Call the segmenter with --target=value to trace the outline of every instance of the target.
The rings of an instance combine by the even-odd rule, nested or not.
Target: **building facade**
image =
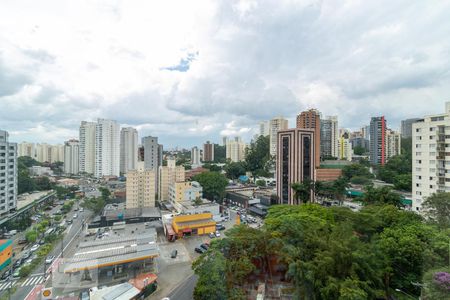
[[[339,145],[338,158],[341,160],[346,160],[351,161],[353,156],[353,152],[352,145],[350,141],[349,137],[347,133],[346,133],[340,137],[339,140]]]
[[[36,159],[36,154],[35,145],[34,143],[23,142],[19,144],[18,145],[18,157],[27,156],[31,157],[34,159]]]
[[[126,209],[132,208],[155,207],[156,183],[156,174],[155,170],[151,169],[144,169],[144,162],[139,162],[137,165],[137,169],[133,170],[129,170],[126,174],[127,179],[126,182]]]
[[[386,162],[386,121],[383,115],[380,117],[372,117],[370,124],[370,160],[372,164],[377,165],[384,165]]]
[[[17,143],[9,143],[9,135],[7,131],[0,130],[0,215],[4,215],[12,211],[16,210],[17,206],[18,182],[17,157]]]
[[[169,200],[169,186],[176,182],[185,182],[185,170],[184,166],[176,166],[175,160],[172,158],[167,159],[167,166],[159,166],[158,183],[158,200],[165,201]]]
[[[159,167],[162,166],[162,145],[158,144],[158,138],[156,137],[148,136],[142,138],[142,144],[144,148],[144,157],[145,169],[151,169],[158,170]]]
[[[412,209],[418,212],[422,211],[422,205],[426,198],[437,192],[450,192],[450,156],[448,156],[449,150],[448,144],[450,143],[450,102],[446,102],[445,113],[427,116],[412,124],[412,193],[413,198]]]
[[[66,141],[64,145],[64,173],[67,174],[78,174],[79,172],[79,165],[80,167],[79,159],[80,155],[79,154],[79,149],[80,145],[78,140],[77,140],[71,139],[73,140]]]
[[[270,134],[270,121],[263,121],[259,123],[259,136],[269,136]]]
[[[245,159],[245,153],[246,145],[242,140],[240,137],[235,137],[235,139],[233,140],[227,139],[226,144],[226,158],[231,160],[233,162],[237,162],[241,161]]]
[[[120,176],[120,126],[115,120],[99,119],[96,125],[95,162],[95,172],[94,174],[97,178],[105,176]]]
[[[207,141],[203,146],[203,161],[206,162],[210,162],[214,161],[215,157],[214,156],[214,144],[209,141]]]
[[[320,149],[322,158],[333,157],[338,157],[339,136],[338,127],[338,120],[337,116],[329,116],[320,121],[320,144],[321,142]]]
[[[169,185],[169,200],[172,204],[176,204],[177,202],[188,201],[193,201],[199,198],[201,199],[203,195],[202,191],[203,191],[201,186],[198,182],[192,181],[186,182],[175,182]]]
[[[401,123],[401,128],[400,132],[402,137],[405,138],[411,138],[412,136],[412,125],[416,122],[422,119],[418,118],[412,118],[410,119],[402,120]]]
[[[310,129],[314,130],[314,141],[315,157],[314,159],[316,168],[320,166],[320,147],[321,143],[320,138],[320,133],[321,129],[320,120],[321,116],[319,111],[315,109],[311,109],[306,111],[301,112],[297,117],[296,122],[297,128],[306,129]]]
[[[138,133],[136,129],[131,127],[121,128],[120,135],[120,173],[125,174],[130,170],[134,170],[137,168],[138,156]]]
[[[95,159],[96,153],[95,149],[96,137],[96,123],[92,122],[82,121],[80,126],[79,133],[79,141],[80,145],[79,150],[79,171],[83,173],[94,174],[95,170]]]
[[[306,179],[314,180],[316,164],[315,147],[316,144],[314,140],[315,135],[313,129],[305,129],[295,128],[278,132],[277,160],[276,165],[277,191],[279,204],[300,204],[294,196],[294,192],[291,187],[292,183],[302,182]]]
[[[191,163],[193,167],[198,167],[200,164],[200,151],[197,146],[196,146],[191,149]]]
[[[401,154],[401,134],[398,132],[388,129],[386,132],[386,159],[389,160],[389,158]]]
[[[273,119],[269,121],[269,130],[270,150],[270,155],[275,156],[277,152],[277,145],[278,131],[284,130],[288,129],[288,120],[287,120],[280,116]]]

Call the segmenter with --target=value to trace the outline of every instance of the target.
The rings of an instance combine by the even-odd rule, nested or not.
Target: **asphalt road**
[[[189,277],[172,291],[169,295],[168,297],[172,300],[193,300],[193,292],[198,279],[197,275],[192,275]]]

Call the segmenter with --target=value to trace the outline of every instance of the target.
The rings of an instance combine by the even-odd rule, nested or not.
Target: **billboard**
[[[12,251],[12,240],[0,240],[0,270],[4,269],[7,266],[11,263]]]

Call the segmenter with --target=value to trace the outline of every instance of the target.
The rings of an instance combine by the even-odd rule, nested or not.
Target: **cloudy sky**
[[[137,0],[80,0],[74,1],[52,0],[0,0],[0,128],[10,131],[10,140],[58,143],[78,135],[80,121],[106,117],[139,129],[140,136],[156,134],[167,147],[199,145],[207,139],[218,142],[223,135],[240,135],[248,140],[256,130],[259,121],[280,115],[289,119],[293,127],[296,113],[308,108],[317,108],[325,115],[338,115],[341,127],[355,129],[369,122],[370,116],[385,115],[391,128],[398,128],[400,119],[442,112],[446,101],[450,101],[450,1],[369,0],[330,0],[314,1],[274,0],[270,1],[204,0],[159,1]]]

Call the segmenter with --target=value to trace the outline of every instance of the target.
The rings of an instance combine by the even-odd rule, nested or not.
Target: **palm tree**
[[[302,182],[292,183],[291,186],[294,192],[294,197],[296,201],[296,204],[300,204],[300,201],[305,204],[310,201],[311,197],[311,193],[313,189],[314,182],[308,179],[306,179]]]

